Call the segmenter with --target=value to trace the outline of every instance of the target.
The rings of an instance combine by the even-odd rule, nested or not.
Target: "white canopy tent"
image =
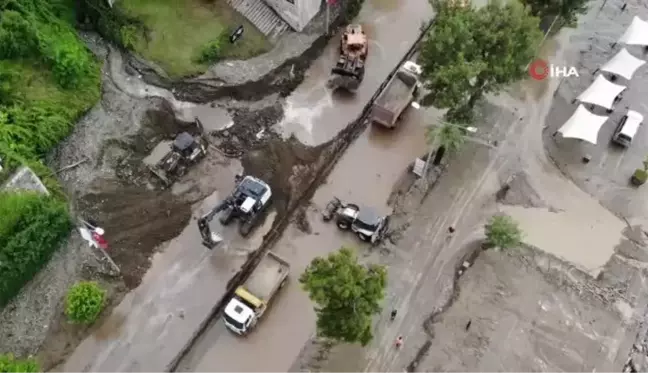
[[[616,97],[627,88],[621,85],[615,84],[609,81],[601,75],[598,75],[592,84],[582,93],[576,99],[582,102],[594,104],[611,110],[613,106]]]
[[[630,25],[626,30],[617,43],[623,43],[629,45],[635,45],[648,46],[648,22],[644,21],[637,16],[635,16],[632,21]]]
[[[598,133],[603,124],[608,120],[608,116],[601,116],[590,113],[581,103],[573,114],[558,131],[561,133],[564,138],[574,138],[586,141],[595,144],[597,143]]]
[[[604,65],[599,69],[613,74],[619,75],[629,80],[630,80],[638,68],[644,65],[647,62],[634,56],[627,51],[628,50],[624,48]]]

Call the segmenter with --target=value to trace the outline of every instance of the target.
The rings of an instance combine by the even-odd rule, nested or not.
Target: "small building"
[[[289,26],[296,31],[302,31],[321,9],[322,0],[263,0],[273,9],[274,9]]]

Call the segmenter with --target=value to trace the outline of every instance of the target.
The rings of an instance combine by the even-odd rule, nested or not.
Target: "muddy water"
[[[354,118],[359,114],[364,106],[411,45],[418,34],[421,24],[431,18],[432,10],[427,0],[367,0],[358,20],[364,27],[369,39],[369,52],[364,81],[354,95],[337,91],[333,93],[326,86],[330,71],[338,57],[339,36],[333,39],[325,50],[322,57],[318,59],[308,71],[304,83],[288,97],[285,107],[285,120],[277,126],[286,137],[293,133],[302,142],[309,145],[316,145],[330,140]]]
[[[312,229],[312,235],[301,232],[294,226],[290,226],[273,250],[286,259],[291,265],[291,276],[288,284],[277,297],[263,320],[252,334],[243,339],[227,331],[220,319],[208,330],[179,367],[179,371],[288,371],[304,345],[312,335],[315,322],[315,315],[309,298],[300,288],[297,281],[298,277],[315,256],[325,255],[343,246],[354,247],[365,247],[352,233],[339,231],[333,223],[323,223],[320,212],[333,195],[348,201],[371,206],[387,214],[390,210],[386,203],[393,186],[413,159],[425,152],[424,127],[429,122],[428,111],[412,111],[405,116],[400,127],[392,131],[386,131],[370,127],[346,152],[329,177],[328,182],[320,187],[313,198],[313,207],[306,213]]]
[[[209,104],[203,104],[199,105],[194,103],[176,100],[172,92],[168,90],[148,84],[138,77],[129,75],[125,71],[123,59],[122,55],[111,47],[108,56],[110,76],[112,80],[119,89],[129,95],[137,98],[156,97],[160,97],[165,99],[170,103],[179,119],[190,122],[197,118],[202,122],[207,132],[220,130],[231,125],[233,122],[225,110],[217,107],[213,107]]]
[[[178,237],[167,243],[153,259],[151,267],[144,277],[140,286],[128,294],[107,320],[77,348],[63,367],[63,371],[167,371],[170,364],[223,295],[228,281],[246,261],[250,252],[258,248],[264,235],[271,226],[274,216],[268,216],[263,226],[253,232],[250,238],[244,239],[239,236],[236,224],[226,227],[218,226],[218,219],[214,219],[213,225],[224,238],[223,244],[212,251],[205,249],[201,244],[201,239],[194,220],[208,211],[234,187],[234,167],[223,167],[217,171],[219,178],[213,181],[217,191],[199,205],[190,223]]]

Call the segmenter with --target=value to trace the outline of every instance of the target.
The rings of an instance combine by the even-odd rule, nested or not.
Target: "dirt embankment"
[[[225,98],[230,98],[241,101],[257,101],[269,95],[278,93],[283,97],[288,96],[302,81],[306,72],[314,60],[318,58],[335,32],[325,33],[325,20],[324,11],[319,14],[302,33],[318,35],[308,46],[304,47],[301,53],[297,56],[286,56],[282,59],[264,55],[256,58],[277,60],[275,67],[266,73],[239,84],[229,84],[224,80],[217,77],[190,77],[180,80],[173,80],[167,77],[160,68],[151,63],[133,55],[128,56],[127,69],[140,75],[145,82],[173,91],[176,97],[181,100],[199,103],[204,103]],[[342,11],[340,7],[332,6],[330,10],[331,23],[330,30],[334,30],[345,24],[345,19],[340,15]]]

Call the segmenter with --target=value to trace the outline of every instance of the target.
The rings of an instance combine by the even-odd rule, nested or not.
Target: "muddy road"
[[[304,82],[286,99],[284,120],[275,128],[286,137],[293,134],[303,143],[309,145],[319,145],[334,138],[349,122],[349,118],[355,118],[410,46],[421,25],[428,21],[432,14],[430,3],[423,1],[407,1],[401,0],[389,2],[382,0],[367,0],[356,22],[361,23],[369,39],[369,49],[364,80],[355,94],[351,94],[339,91],[332,93],[326,86],[330,71],[339,57],[339,41],[340,35],[336,35],[329,43],[320,58],[316,60],[307,72]]]
[[[406,175],[408,166],[426,151],[424,129],[439,113],[412,110],[405,117],[400,127],[390,132],[369,126],[353,143],[338,162],[325,183],[318,188],[308,208],[295,216],[295,224],[291,225],[272,249],[291,263],[291,279],[281,292],[254,332],[243,339],[228,331],[220,318],[215,319],[209,329],[203,334],[178,366],[178,371],[288,371],[312,334],[315,320],[311,302],[295,280],[315,256],[324,255],[343,246],[362,246],[361,242],[349,232],[341,232],[332,224],[325,224],[321,221],[320,212],[333,195],[343,200],[373,207],[386,214],[392,210],[387,203],[394,187]],[[372,42],[373,64],[369,63],[365,81],[355,97],[339,97],[326,90],[325,86],[330,68],[337,58],[335,54],[339,40],[332,40],[325,54],[310,68],[306,81],[288,98],[284,107],[286,119],[274,128],[282,132],[284,136],[291,134],[289,126],[299,125],[294,134],[300,142],[310,145],[323,143],[335,137],[344,127],[358,116],[368,100],[409,48],[419,32],[419,22],[428,19],[432,14],[427,1],[418,1],[390,3],[369,0],[360,15],[361,22],[368,30]],[[401,30],[408,30],[397,37],[378,26],[394,22],[402,23]],[[380,56],[382,46],[393,53],[384,58]],[[314,129],[312,138],[308,128]]]

